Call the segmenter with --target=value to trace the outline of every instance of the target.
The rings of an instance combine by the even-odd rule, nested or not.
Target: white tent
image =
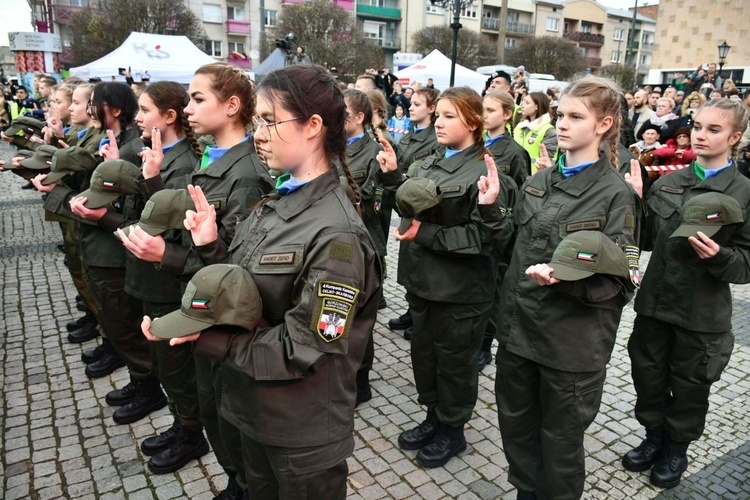
[[[451,65],[451,60],[438,50],[434,50],[418,62],[395,73],[395,76],[403,83],[410,84],[415,81],[426,85],[429,78],[432,78],[435,88],[442,90],[449,88]],[[487,78],[486,76],[462,66],[456,63],[455,70],[455,86],[468,86],[481,93],[484,89]]]
[[[70,69],[70,74],[86,80],[93,77],[98,77],[105,81],[116,75],[120,81],[125,79],[117,75],[119,68],[130,68],[135,82],[147,77],[152,81],[169,80],[188,85],[196,69],[203,65],[217,61],[199,49],[185,36],[162,35],[133,32],[117,49],[103,57],[83,66]]]

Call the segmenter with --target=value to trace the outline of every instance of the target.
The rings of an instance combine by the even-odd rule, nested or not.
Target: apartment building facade
[[[460,12],[461,28],[479,33],[498,43],[504,27],[504,49],[512,49],[528,37],[539,36],[562,37],[576,44],[587,59],[588,65],[592,70],[610,64],[634,64],[640,74],[646,74],[651,63],[656,33],[656,20],[637,13],[632,52],[628,53],[628,42],[631,31],[632,12],[607,8],[591,0],[507,0],[508,8],[505,19],[501,19],[503,0],[475,0]],[[263,41],[277,25],[284,8],[306,0],[182,0],[202,22],[207,36],[204,50],[219,61],[225,61],[250,70],[261,61]],[[414,52],[412,36],[425,27],[451,25],[454,13],[426,0],[332,0],[353,15],[363,36],[377,43],[385,53],[387,66],[391,66],[395,52]],[[63,50],[60,60],[63,66],[70,65],[72,38],[68,25],[71,14],[80,9],[97,5],[98,0],[30,0],[39,31],[53,31],[61,35]]]

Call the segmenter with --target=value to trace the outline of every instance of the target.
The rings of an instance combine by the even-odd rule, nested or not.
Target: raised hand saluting
[[[106,161],[119,159],[119,150],[114,133],[111,129],[107,129],[107,135],[110,143],[103,145],[98,154]]]
[[[496,165],[492,156],[486,153],[484,156],[485,163],[487,167],[487,176],[481,176],[477,184],[479,189],[478,202],[479,205],[490,205],[495,203],[500,191],[500,185],[498,173]]]
[[[209,204],[202,190],[199,186],[188,185],[188,190],[196,206],[196,211],[188,210],[186,216],[184,223],[185,228],[190,231],[194,244],[197,246],[205,245],[214,242],[218,236],[215,207]]]
[[[641,173],[641,169],[639,161],[631,158],[630,163],[630,172],[624,175],[625,180],[627,181],[636,192],[640,198],[643,198],[643,181]]]
[[[385,140],[381,138],[379,141],[383,149],[377,154],[376,159],[380,165],[382,172],[391,172],[397,170],[398,166],[396,153],[391,145]]]
[[[145,179],[153,178],[154,177],[159,176],[164,157],[162,144],[161,133],[159,129],[154,126],[151,136],[151,148],[145,147],[139,155],[143,159],[142,172]]]
[[[541,155],[536,159],[535,164],[537,171],[552,167],[552,162],[549,156],[546,146],[542,143],[539,150]]]

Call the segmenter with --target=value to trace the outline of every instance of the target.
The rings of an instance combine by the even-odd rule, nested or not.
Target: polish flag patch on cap
[[[191,304],[191,308],[196,309],[208,309],[207,303],[208,301],[209,300],[193,299]]]

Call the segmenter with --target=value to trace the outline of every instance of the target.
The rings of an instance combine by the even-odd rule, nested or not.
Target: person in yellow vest
[[[29,97],[28,92],[24,87],[19,86],[15,88],[14,94],[16,98],[10,104],[10,109],[11,121],[27,113],[32,113],[36,104],[38,108],[38,101]]]
[[[553,153],[553,163],[557,157],[557,151],[558,143],[555,128],[551,123],[550,108],[550,101],[546,94],[539,92],[532,92],[523,98],[521,106],[522,121],[515,128],[513,134],[515,141],[528,152],[532,162],[531,168],[532,176],[536,171],[535,161],[540,155],[540,145],[544,144],[548,152]]]

